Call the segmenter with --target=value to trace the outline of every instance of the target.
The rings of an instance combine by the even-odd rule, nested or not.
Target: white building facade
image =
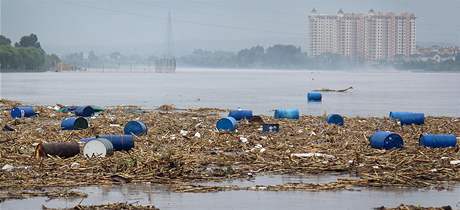
[[[415,42],[416,38],[415,27],[415,15],[407,13],[400,14],[375,12],[371,9],[367,14],[345,13],[340,9],[336,15],[319,14],[314,8],[309,16],[310,28],[310,55],[314,56],[318,56],[329,53],[338,54],[358,60],[376,61],[385,60],[390,60],[398,56],[402,56],[407,57],[416,53]]]

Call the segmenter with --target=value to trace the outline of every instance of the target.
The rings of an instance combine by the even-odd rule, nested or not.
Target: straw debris
[[[16,191],[4,192],[0,192],[0,202],[1,202],[8,199],[26,199],[32,197],[48,197],[49,199],[60,198],[85,198],[89,196],[85,193],[75,191],[63,190],[53,190],[51,191]]]
[[[401,126],[387,118],[363,117],[346,118],[344,127],[327,124],[322,116],[302,116],[300,120],[279,120],[266,116],[261,116],[262,122],[280,124],[280,131],[276,133],[261,133],[259,122],[252,123],[244,120],[239,123],[236,133],[218,133],[214,124],[223,115],[225,110],[204,108],[173,111],[144,110],[134,106],[107,107],[105,111],[90,119],[90,129],[63,132],[60,128],[60,121],[72,114],[59,112],[44,106],[35,106],[40,115],[34,118],[12,120],[8,112],[17,102],[0,100],[0,127],[11,126],[15,131],[0,131],[0,168],[8,165],[7,170],[0,170],[0,191],[13,192],[20,190],[33,190],[51,187],[72,187],[94,185],[107,185],[127,183],[142,183],[165,184],[178,191],[182,191],[196,181],[221,181],[226,179],[245,178],[262,174],[290,174],[299,175],[322,174],[334,172],[351,174],[352,181],[339,181],[323,185],[295,184],[263,187],[275,190],[338,190],[352,187],[406,187],[419,188],[434,187],[440,189],[460,182],[460,164],[451,164],[460,159],[459,148],[430,149],[418,146],[419,135],[423,133],[453,133],[460,137],[460,118],[448,117],[427,117],[425,125],[419,126]],[[68,158],[34,156],[35,146],[42,142],[78,142],[82,138],[105,134],[123,134],[123,126],[109,126],[114,124],[121,125],[134,119],[143,121],[149,129],[148,134],[136,137],[134,149],[128,152],[115,152],[111,157],[86,159],[82,154]],[[389,130],[399,133],[405,140],[404,148],[397,150],[379,150],[370,148],[367,138],[377,130]]]
[[[450,206],[436,207],[422,207],[418,206],[410,205],[401,204],[401,205],[395,208],[386,208],[382,206],[382,207],[375,208],[375,210],[450,210],[454,209]]]
[[[115,209],[128,210],[158,210],[160,209],[153,207],[155,206],[146,206],[136,205],[125,203],[115,203],[111,204],[99,205],[94,205],[88,206],[78,205],[72,208],[47,208],[46,206],[42,206],[42,210],[111,210]]]

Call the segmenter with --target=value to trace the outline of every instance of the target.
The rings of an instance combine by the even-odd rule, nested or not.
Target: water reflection
[[[72,207],[81,202],[82,205],[100,204],[118,202],[137,203],[143,205],[154,205],[162,210],[187,209],[216,209],[220,210],[241,209],[306,209],[369,209],[380,206],[396,206],[402,203],[429,206],[436,206],[451,205],[455,209],[460,207],[460,185],[448,191],[395,189],[389,190],[375,190],[363,189],[359,191],[313,192],[292,191],[288,192],[242,191],[231,191],[212,193],[176,193],[168,191],[164,186],[145,184],[129,184],[123,185],[79,188],[78,190],[88,193],[89,197],[83,200],[79,199],[63,199],[47,200],[47,198],[34,198],[23,200],[10,200],[0,203],[0,210],[13,209],[41,209],[41,204],[51,208],[64,207]],[[216,183],[199,183],[205,185],[238,185],[242,186],[265,185],[270,185],[294,182],[324,183],[348,176],[344,175],[310,176],[305,177],[297,176],[267,176],[258,177],[254,180],[235,180]]]

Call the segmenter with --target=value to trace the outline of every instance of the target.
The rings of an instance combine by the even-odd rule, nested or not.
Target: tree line
[[[59,57],[54,54],[48,55],[42,48],[37,36],[34,34],[32,34],[21,37],[21,39],[13,45],[10,39],[0,34],[0,72],[17,71],[26,71],[30,72],[43,71],[49,70],[55,68],[60,61]]]
[[[393,68],[403,70],[414,70],[412,69],[431,71],[460,71],[460,54],[457,54],[454,59],[438,62],[430,60],[421,61],[415,58],[398,58],[392,61],[386,61],[366,62],[362,60],[353,59],[337,54],[329,53],[318,56],[308,56],[307,53],[302,52],[300,47],[289,45],[284,45],[278,44],[266,48],[259,46],[243,49],[237,52],[215,51],[204,50],[202,49],[195,50],[189,55],[183,56],[178,59],[179,64],[185,66],[219,68],[266,68],[289,69],[323,69],[332,70],[336,69],[345,70],[356,68],[357,69],[369,69],[367,68],[382,69]]]
[[[178,59],[179,63],[186,66],[208,67],[212,68],[216,67],[235,68],[257,68],[310,69],[329,69],[348,68],[360,64],[360,62],[350,60],[342,56],[335,54],[328,54],[318,57],[309,57],[306,53],[302,52],[301,48],[293,45],[284,45],[278,44],[265,48],[261,46],[256,46],[238,51],[239,52],[211,51],[200,49],[195,50],[189,55],[183,56]]]

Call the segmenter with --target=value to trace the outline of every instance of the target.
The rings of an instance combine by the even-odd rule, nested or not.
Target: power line
[[[250,31],[268,33],[277,34],[281,34],[293,37],[304,38],[305,34],[301,33],[289,32],[274,31],[274,30],[259,29],[251,27],[247,27],[231,25],[216,24],[199,22],[175,18],[171,19],[176,22],[202,26],[207,27],[230,29],[244,31]],[[60,0],[59,3],[64,3],[72,5],[91,9],[104,11],[113,13],[118,14],[125,14],[140,17],[159,20],[166,21],[166,19],[164,18],[143,14],[127,11],[110,9],[108,8],[93,6],[88,5],[74,2],[67,0]]]
[[[297,24],[292,24],[292,22],[280,21],[283,19],[280,19],[286,15],[278,12],[270,12],[270,14],[278,13],[281,15],[273,16],[261,17],[264,19],[270,21],[271,25],[275,21],[281,23],[286,26],[286,25],[294,27],[294,28],[305,27],[304,23],[303,25]],[[148,1],[136,0],[132,0],[147,6],[152,6],[158,8],[166,8],[158,5],[159,4],[153,5],[150,3],[158,3],[163,1]],[[216,13],[203,12],[203,10],[196,10],[196,7],[194,11],[198,11],[200,15],[201,14],[206,14],[216,17],[214,16],[223,17],[228,17],[228,15],[222,15],[223,13],[216,14]],[[187,0],[187,3],[198,3],[202,5],[213,6],[216,8],[215,5],[207,4],[210,2],[204,3],[206,2],[197,1]],[[228,8],[224,8],[227,10],[220,10],[220,12],[225,11],[223,12],[228,12]],[[190,11],[190,6],[188,5],[186,9],[188,10],[186,11]],[[241,14],[241,11],[239,11],[239,14]],[[269,18],[271,17],[277,17],[275,18]],[[223,8],[221,7],[216,7],[219,8]],[[165,9],[169,9],[171,8],[167,8]],[[251,15],[254,16],[254,14]]]

